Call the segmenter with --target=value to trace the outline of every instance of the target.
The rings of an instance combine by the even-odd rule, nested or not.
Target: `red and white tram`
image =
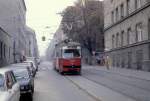
[[[81,47],[79,43],[73,42],[64,42],[66,41],[62,42],[56,45],[55,48],[55,53],[54,62],[53,64],[55,69],[61,73],[62,74],[72,72],[77,72],[79,75],[81,72]]]

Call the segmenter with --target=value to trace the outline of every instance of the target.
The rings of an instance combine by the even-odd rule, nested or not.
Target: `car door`
[[[8,100],[11,101],[15,101],[15,98],[14,93],[12,89],[12,87],[13,83],[12,85],[13,81],[12,83],[10,72],[6,72],[5,76],[6,74],[6,85],[8,92],[8,98],[9,96]]]
[[[17,84],[17,82],[13,73],[14,72],[10,72],[11,78],[13,82],[12,90],[13,90],[15,98],[15,101],[19,101],[20,97],[20,86],[18,82]]]
[[[18,96],[21,96],[19,95],[21,94],[18,95],[18,91],[19,92],[16,88],[17,87],[13,81],[12,75],[11,72],[7,72],[6,75],[6,84],[9,95],[10,99],[9,97],[9,101],[19,101],[19,100]]]

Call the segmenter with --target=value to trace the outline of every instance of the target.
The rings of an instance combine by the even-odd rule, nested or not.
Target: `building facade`
[[[12,55],[13,49],[11,46],[11,40],[10,40],[12,36],[11,36],[1,28],[0,29],[0,66],[10,63],[12,58],[11,59]]]
[[[0,3],[0,67],[8,64],[16,62],[20,62],[20,59],[21,61],[23,55],[25,56],[27,53],[28,48],[27,45],[28,41],[27,39],[27,35],[26,30],[27,32],[26,23],[26,6],[24,0],[1,0]]]
[[[111,58],[112,62],[112,66],[116,67],[125,68],[136,69],[141,70],[150,71],[150,22],[150,1],[148,0],[104,0],[104,20],[105,40],[105,50],[107,55]]]
[[[68,38],[64,33],[63,29],[61,28],[63,28],[61,23],[59,26],[59,27],[54,34],[54,35],[51,41],[50,42],[48,47],[46,51],[46,56],[47,60],[53,60],[54,54],[55,49],[54,51],[55,47],[55,46],[58,42],[59,43],[64,40]]]
[[[39,54],[38,49],[36,37],[35,31],[28,27],[25,28],[27,29],[26,34],[27,44],[25,45],[27,46],[26,49],[27,49],[26,52],[26,56],[30,57],[34,57],[39,58],[39,56],[38,52]]]

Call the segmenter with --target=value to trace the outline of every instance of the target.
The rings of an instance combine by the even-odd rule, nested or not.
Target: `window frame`
[[[120,6],[120,18],[123,19],[124,17],[124,6],[123,2]]]
[[[140,42],[143,41],[143,32],[142,28],[143,30],[143,26],[142,22],[140,22],[136,24],[136,42]],[[140,37],[139,38],[139,36],[140,36]]]
[[[130,13],[130,0],[126,0],[126,12],[128,16]]]
[[[122,31],[121,32],[121,46],[124,46],[124,34],[125,34],[124,30]]]

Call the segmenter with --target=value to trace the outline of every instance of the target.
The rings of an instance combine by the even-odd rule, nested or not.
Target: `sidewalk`
[[[130,69],[121,68],[111,67],[110,70],[107,70],[105,66],[87,66],[85,67],[93,68],[97,70],[99,70],[107,72],[116,73],[120,75],[131,77],[138,78],[138,79],[142,79],[150,81],[150,72],[143,71]]]

